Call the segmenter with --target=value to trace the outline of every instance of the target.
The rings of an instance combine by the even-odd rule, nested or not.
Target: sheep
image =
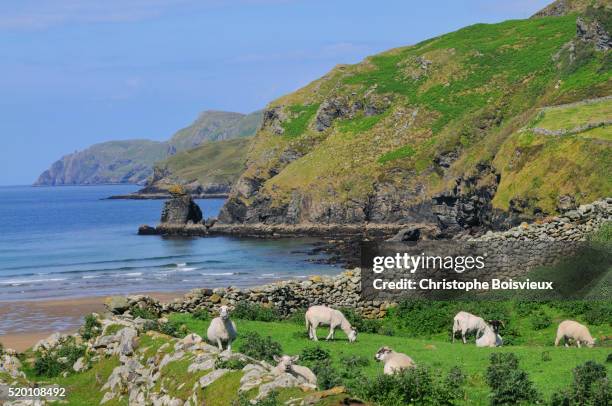
[[[300,356],[292,356],[284,355],[281,357],[275,356],[272,358],[279,364],[274,368],[273,372],[277,374],[288,373],[294,376],[299,380],[303,380],[309,385],[317,386],[317,378],[315,374],[307,367],[295,364],[298,360]]]
[[[503,341],[502,337],[498,334],[498,330],[499,326],[492,325],[494,327],[487,325],[482,335],[476,339],[476,347],[498,347],[503,345]]]
[[[565,320],[559,324],[555,341],[555,346],[558,346],[559,342],[563,339],[565,340],[565,346],[568,347],[568,340],[573,339],[576,343],[577,347],[581,349],[581,343],[585,344],[589,347],[593,347],[595,344],[595,339],[591,335],[587,327],[575,321],[569,320]]]
[[[356,340],[357,332],[351,325],[344,315],[340,311],[324,306],[318,305],[316,306],[311,306],[307,311],[305,315],[306,328],[310,339],[316,341],[318,341],[316,330],[319,325],[330,326],[330,331],[326,338],[327,341],[334,338],[335,329],[339,327],[344,331],[351,343]]]
[[[227,348],[228,352],[231,352],[231,343],[237,338],[237,331],[235,323],[229,319],[229,310],[227,306],[221,306],[220,308],[219,317],[213,318],[207,331],[207,338],[212,344],[216,343],[220,351],[223,351],[222,343],[227,343]]]
[[[399,372],[405,369],[417,367],[412,359],[408,355],[401,353],[393,351],[390,347],[384,346],[379,349],[376,354],[375,358],[379,363],[380,361],[384,362],[384,374],[389,375]]]
[[[457,332],[461,332],[462,339],[464,344],[467,343],[466,339],[466,335],[473,332],[476,332],[476,336],[478,337],[480,333],[484,332],[487,325],[482,318],[469,313],[467,312],[461,311],[454,317],[453,321],[452,342],[455,343],[455,336]]]

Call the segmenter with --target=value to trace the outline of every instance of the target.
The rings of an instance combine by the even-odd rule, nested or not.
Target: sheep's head
[[[488,322],[491,326],[493,329],[493,330],[497,335],[499,332],[500,326],[505,328],[503,321],[499,320],[489,320]]]
[[[393,351],[392,350],[390,347],[384,346],[377,351],[375,358],[378,361],[383,361],[387,356],[389,354]]]
[[[595,346],[596,340],[597,339],[591,339],[591,340],[586,342],[587,347],[591,348]]]
[[[280,357],[276,356],[273,357],[276,363],[278,363],[277,368],[278,368],[286,372],[290,372],[294,363],[298,361],[299,357],[300,356],[292,356],[284,355]]]
[[[225,320],[229,319],[229,308],[226,306],[221,306],[220,308],[219,315],[221,318],[221,319]]]
[[[356,341],[357,336],[357,332],[356,329],[352,328],[348,335],[348,339],[351,343]]]

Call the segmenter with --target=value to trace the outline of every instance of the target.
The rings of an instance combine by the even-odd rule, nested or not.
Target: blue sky
[[[394,47],[407,45],[478,22],[493,22],[527,17],[547,4],[550,0],[432,0],[428,1],[260,0],[7,0],[0,3],[0,132],[3,148],[0,163],[0,185],[32,183],[41,172],[62,155],[107,140],[136,138],[167,139],[178,129],[189,124],[200,111],[210,109],[248,112],[261,108],[276,97],[295,90],[322,75],[338,63],[356,63],[368,55]]]

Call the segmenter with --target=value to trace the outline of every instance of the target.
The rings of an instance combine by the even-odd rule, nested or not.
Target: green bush
[[[137,318],[139,317],[143,319],[153,320],[157,319],[157,315],[153,312],[146,308],[134,307],[130,309],[130,313],[135,317],[133,318]]]
[[[332,366],[331,360],[327,359],[313,364],[311,368],[313,372],[317,377],[317,384],[320,390],[325,390],[330,389],[337,386],[341,386],[343,383],[343,379],[340,371]]]
[[[240,393],[239,398],[232,403],[232,406],[278,406],[282,404],[278,399],[278,393],[275,391],[273,391],[268,394],[268,396],[253,403],[251,401],[244,392]]]
[[[77,345],[73,337],[62,338],[55,347],[46,350],[41,349],[36,352],[34,358],[34,371],[37,376],[54,377],[65,371],[73,372],[72,367],[75,362],[86,353],[86,347],[83,345]]]
[[[292,313],[287,319],[289,321],[296,324],[300,325],[304,325],[305,323],[305,314],[306,310],[304,309],[298,309]]]
[[[225,359],[218,358],[215,362],[215,369],[221,369],[240,370],[246,366],[249,362],[236,358],[232,358],[224,360]]]
[[[92,338],[97,337],[101,332],[101,324],[98,320],[93,314],[88,314],[90,315],[85,316],[83,328],[82,326],[81,331],[81,335],[84,340],[88,340]]]
[[[246,355],[259,360],[265,360],[269,362],[274,362],[274,356],[282,356],[282,349],[281,344],[273,340],[270,336],[264,337],[255,332],[248,332],[240,346],[240,352]]]
[[[330,359],[331,357],[330,351],[322,348],[319,346],[314,347],[310,347],[304,348],[300,354],[300,358],[299,359],[301,363],[312,364],[319,362],[325,361]]]
[[[193,312],[192,315],[194,318],[199,320],[206,321],[210,319],[210,313],[207,309],[201,308],[202,309],[198,309]]]
[[[533,313],[530,319],[530,324],[534,330],[542,330],[548,327],[552,324],[552,318],[542,310],[536,311],[538,312]]]
[[[490,357],[490,364],[487,369],[486,377],[488,385],[491,387],[492,394],[491,405],[506,405],[527,402],[535,403],[539,401],[540,396],[526,372],[520,369],[518,359],[514,353],[493,353]]]
[[[422,367],[413,368],[405,370],[400,373],[392,375],[380,375],[373,379],[365,379],[357,390],[359,396],[366,400],[370,401],[382,406],[392,406],[408,404],[429,405],[451,405],[455,404],[458,397],[458,391],[453,389],[448,383],[437,378],[426,368]]]
[[[589,404],[589,402],[593,397],[593,385],[597,382],[607,378],[607,371],[605,366],[592,361],[587,361],[586,363],[578,366],[573,370],[573,383],[571,387],[572,399],[576,404]]]
[[[597,325],[604,324],[612,324],[612,302],[593,302],[591,308],[584,315],[584,320],[589,324]]]
[[[247,302],[245,301],[240,301],[236,306],[232,313],[232,316],[237,319],[256,321],[261,321],[265,322],[276,321],[280,319],[280,315],[276,309],[272,308],[265,307],[261,305]]]

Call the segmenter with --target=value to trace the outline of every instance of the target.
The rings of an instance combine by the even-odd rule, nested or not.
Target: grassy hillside
[[[257,131],[262,119],[262,112],[258,111],[248,114],[243,114],[230,112],[214,111],[205,111],[189,126],[180,130],[171,137],[169,143],[179,151],[190,149],[195,147],[205,142],[252,136]]]
[[[175,154],[195,147],[206,142],[252,136],[256,131],[261,121],[262,111],[247,114],[213,111],[202,112],[193,124],[179,131],[168,142],[160,142],[148,140],[140,140],[112,141],[94,145],[84,150],[69,154],[52,164],[51,168],[40,175],[34,185],[67,185],[117,183],[144,183],[153,173],[154,164]],[[198,168],[193,168],[192,172],[204,173]]]
[[[381,346],[390,346],[395,350],[408,354],[418,363],[434,370],[436,375],[446,374],[453,366],[460,366],[467,376],[466,396],[459,404],[471,404],[484,405],[489,404],[489,389],[486,383],[485,374],[490,354],[496,352],[513,352],[519,357],[522,368],[526,370],[538,389],[547,400],[553,393],[570,385],[572,377],[572,368],[591,359],[604,364],[610,348],[577,349],[551,346],[554,336],[555,326],[538,333],[543,338],[539,344],[502,347],[497,349],[485,348],[477,348],[472,341],[465,345],[458,342],[453,345],[448,338],[448,334],[444,337],[420,338],[398,335],[394,336],[366,333],[359,334],[357,342],[350,344],[342,332],[338,330],[335,341],[327,342],[323,339],[327,333],[327,329],[319,328],[319,345],[306,339],[303,323],[277,322],[265,322],[238,320],[237,324],[240,335],[234,347],[240,349],[246,333],[253,332],[270,336],[281,344],[284,354],[298,355],[305,349],[319,346],[331,353],[333,365],[338,369],[343,370],[343,357],[350,356],[363,357],[371,361],[358,372],[370,378],[382,373],[382,365],[374,361],[374,355]],[[189,330],[204,336],[208,323],[184,314],[175,314],[170,319],[186,325]],[[601,328],[598,332],[605,331],[608,335],[612,331],[609,325]],[[542,360],[545,351],[551,360]],[[532,328],[528,327],[521,330],[526,333]],[[608,370],[612,371],[609,363]]]
[[[196,181],[202,184],[211,183],[218,183],[233,184],[243,171],[250,138],[239,138],[225,141],[207,142],[200,146],[177,154],[158,163],[157,166],[166,168],[171,172],[173,177],[189,182]]]
[[[151,173],[151,169],[154,163],[168,156],[170,149],[165,143],[147,140],[128,140],[124,141],[112,141],[93,145],[85,150],[66,155],[56,162],[38,178],[34,185],[64,185],[116,183],[143,183]]]
[[[268,116],[253,143],[241,185],[256,185],[245,191],[244,187],[237,188],[225,211],[224,220],[243,222],[288,222],[303,221],[326,222],[393,221],[417,219],[432,214],[422,207],[435,196],[452,194],[469,199],[478,187],[498,193],[489,209],[509,210],[512,202],[523,202],[528,215],[535,208],[552,214],[558,194],[572,194],[582,203],[612,193],[610,185],[601,174],[609,173],[609,126],[596,130],[596,137],[565,137],[557,143],[538,139],[533,142],[549,145],[533,148],[528,155],[522,154],[516,140],[524,135],[520,130],[534,119],[540,108],[612,94],[610,51],[594,51],[591,44],[576,38],[576,14],[564,16],[508,21],[497,24],[478,24],[407,47],[394,49],[368,58],[359,64],[337,67],[320,79],[297,91],[272,102],[268,107]],[[545,166],[537,171],[539,179],[521,176],[527,164]],[[569,113],[576,125],[591,120],[591,110],[578,114]],[[520,155],[521,165],[507,164],[510,156]],[[610,117],[609,104],[605,104],[597,114]],[[594,13],[603,18],[611,12],[601,9]],[[456,191],[457,179],[464,179],[465,186]],[[575,41],[574,50],[570,50],[570,41]]]

